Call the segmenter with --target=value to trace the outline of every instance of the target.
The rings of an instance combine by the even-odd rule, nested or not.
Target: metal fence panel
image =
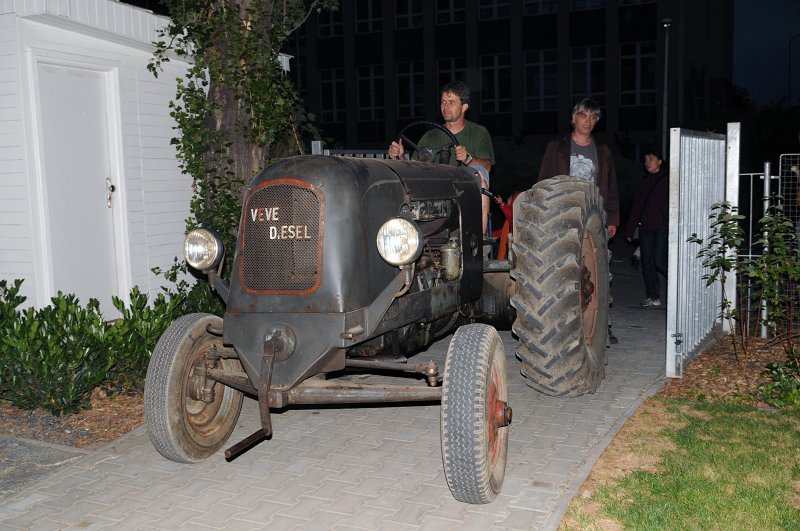
[[[686,242],[693,233],[706,240],[710,234],[709,219],[712,205],[727,200],[735,202],[729,195],[732,191],[727,189],[726,165],[734,156],[738,187],[738,152],[739,124],[729,124],[728,136],[675,128],[671,130],[670,149],[669,246],[669,266],[667,313],[666,371],[667,377],[680,377],[684,366],[709,343],[717,323],[723,291],[715,286],[707,287],[703,276],[706,272],[697,258],[698,245]]]
[[[763,173],[741,173],[738,180],[741,185],[740,212],[744,217],[745,240],[739,250],[739,260],[753,263],[765,252],[758,238],[761,238],[759,223],[771,204],[776,201],[780,202],[783,208],[783,214],[795,225],[795,249],[800,245],[800,154],[781,154],[779,160],[778,173],[773,173],[770,162],[765,162]],[[741,316],[741,324],[751,334],[758,333],[763,337],[768,337],[768,309],[763,300],[759,301],[754,294],[754,286],[746,279],[740,279],[747,298],[747,304]],[[785,282],[779,288],[787,301],[796,300],[797,287],[790,282]],[[797,326],[800,321],[800,315],[794,312],[793,325]],[[755,316],[760,319],[760,323],[756,323]]]
[[[784,214],[799,227],[798,232],[800,232],[800,154],[781,154],[779,161],[779,174],[780,184],[778,189],[784,202]]]

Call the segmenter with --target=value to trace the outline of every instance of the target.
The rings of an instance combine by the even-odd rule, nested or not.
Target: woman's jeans
[[[642,273],[645,285],[646,297],[652,299],[660,299],[658,273],[661,273],[666,279],[667,275],[667,265],[668,233],[668,229],[648,229],[640,228],[639,235],[639,244],[641,252],[641,261]]]

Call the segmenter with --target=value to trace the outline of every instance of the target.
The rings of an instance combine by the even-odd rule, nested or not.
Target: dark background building
[[[568,131],[572,104],[584,96],[599,101],[605,112],[595,131],[621,156],[639,161],[644,148],[661,147],[665,112],[667,126],[724,131],[726,109],[732,105],[733,1],[723,0],[341,0],[338,12],[315,14],[297,34],[286,51],[293,56],[292,71],[307,109],[314,114],[325,135],[342,148],[384,148],[398,131],[411,121],[439,119],[439,87],[452,80],[463,80],[473,89],[473,102],[467,117],[486,126],[495,138],[506,137],[535,144]]]

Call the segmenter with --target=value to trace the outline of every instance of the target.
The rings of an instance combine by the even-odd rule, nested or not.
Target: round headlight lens
[[[405,265],[415,262],[421,256],[423,239],[419,229],[413,222],[400,218],[394,218],[384,223],[377,233],[377,247],[381,257],[389,263],[396,266]]]
[[[214,269],[219,265],[223,255],[223,243],[217,234],[210,230],[206,229],[193,229],[186,237],[184,243],[184,251],[186,262],[192,267],[198,270],[203,271]]]

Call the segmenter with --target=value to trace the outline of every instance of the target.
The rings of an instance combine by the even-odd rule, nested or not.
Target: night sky
[[[792,58],[791,92],[793,104],[800,104],[800,0],[735,0],[733,83],[747,89],[750,95],[758,105],[777,103],[780,98],[786,98],[789,90],[789,41],[794,36],[798,37],[791,42]]]

